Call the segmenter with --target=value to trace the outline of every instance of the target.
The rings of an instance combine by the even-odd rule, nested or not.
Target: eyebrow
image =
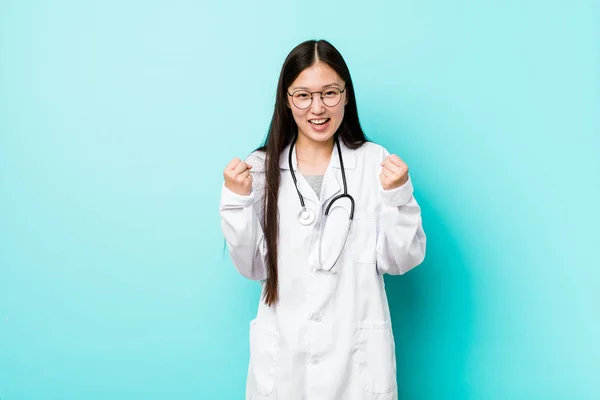
[[[337,83],[334,82],[334,83],[327,84],[322,86],[321,89],[321,90],[328,87],[337,86],[338,88],[342,86],[341,85]],[[294,87],[290,90],[296,91],[294,90],[309,90],[309,88],[300,86],[298,87]]]

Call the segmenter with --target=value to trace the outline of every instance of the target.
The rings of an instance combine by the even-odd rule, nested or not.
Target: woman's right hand
[[[234,158],[227,166],[224,172],[225,186],[226,187],[233,192],[239,195],[246,196],[250,194],[252,190],[252,176],[249,171],[253,167],[238,158]]]

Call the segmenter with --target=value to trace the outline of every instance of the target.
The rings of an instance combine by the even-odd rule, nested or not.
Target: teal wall
[[[272,111],[276,81],[285,55],[298,43],[309,38],[326,38],[338,47],[347,60],[355,81],[361,120],[368,135],[405,159],[411,168],[428,238],[427,262],[404,276],[386,278],[396,337],[401,399],[600,399],[600,264],[598,253],[600,238],[600,5],[592,1],[449,1],[295,2],[105,1],[101,2],[0,0],[0,399],[6,400],[242,399],[248,356],[248,322],[255,314],[260,288],[238,275],[225,251],[217,213],[223,169],[230,158],[245,156],[263,140]]]

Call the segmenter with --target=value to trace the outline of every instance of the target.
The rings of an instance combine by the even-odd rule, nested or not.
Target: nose
[[[310,108],[312,113],[316,114],[320,114],[324,111],[325,107],[322,100],[320,95],[314,95],[312,96],[312,100],[311,107]]]

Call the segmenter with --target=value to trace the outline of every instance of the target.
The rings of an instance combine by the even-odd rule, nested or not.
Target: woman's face
[[[325,63],[318,62],[303,71],[287,89],[288,95],[288,105],[292,111],[293,117],[298,127],[298,135],[313,142],[329,142],[339,127],[344,117],[344,108],[347,101],[346,92],[339,93],[345,89],[345,83],[337,73]],[[311,103],[309,92],[313,92]],[[320,93],[313,93],[322,91],[323,99]],[[307,108],[300,109],[310,104]],[[338,100],[337,104],[333,104]]]

